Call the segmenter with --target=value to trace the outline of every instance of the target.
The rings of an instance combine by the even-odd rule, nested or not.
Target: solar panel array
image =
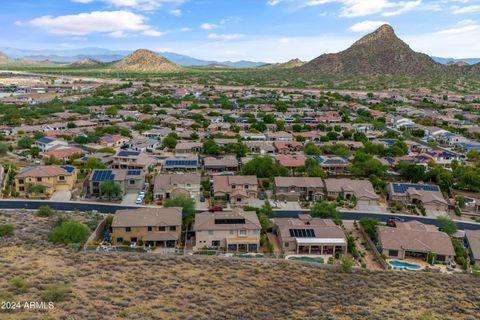
[[[241,218],[236,219],[232,218],[228,219],[215,219],[214,223],[217,224],[245,224],[245,219]]]
[[[122,157],[136,156],[140,154],[140,152],[134,151],[121,151],[116,155]]]
[[[289,229],[290,235],[291,237],[300,238],[313,238],[315,237],[315,233],[313,229]]]
[[[72,173],[75,169],[74,167],[70,166],[62,166],[63,169],[70,173]]]
[[[165,162],[165,166],[197,166],[198,162],[197,160],[166,160]]]
[[[97,170],[95,171],[94,171],[92,179],[94,181],[99,181],[114,180],[115,174],[111,171],[113,170]]]
[[[433,191],[440,191],[439,187],[435,185],[431,185],[411,184],[405,184],[393,183],[393,189],[395,193],[404,193],[406,192],[408,188],[415,188],[416,190]]]
[[[141,175],[141,170],[128,170],[127,173],[127,175],[134,176]]]

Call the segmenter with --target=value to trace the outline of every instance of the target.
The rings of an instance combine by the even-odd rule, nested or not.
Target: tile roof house
[[[111,168],[116,169],[138,169],[147,172],[149,168],[155,167],[158,163],[157,159],[151,155],[143,152],[137,151],[133,151],[122,150],[114,154],[112,163]]]
[[[307,156],[299,155],[276,155],[275,158],[276,162],[280,165],[290,169],[294,169],[305,165],[306,157]]]
[[[228,155],[221,157],[207,157],[203,159],[205,172],[209,173],[231,171],[235,171],[238,169],[239,165],[238,161],[236,157],[232,155]]]
[[[74,167],[53,165],[51,166],[44,166],[24,167],[15,177],[15,190],[21,195],[28,195],[31,197],[43,197],[52,195],[55,191],[68,191],[73,189],[76,181],[76,171]],[[41,185],[43,188],[43,192],[29,192],[29,188],[36,185]]]
[[[158,202],[161,202],[169,198],[181,195],[194,198],[198,198],[200,196],[201,184],[201,178],[200,174],[192,174],[187,173],[183,174],[157,174],[154,179],[153,195],[158,204]]]
[[[478,265],[480,264],[480,230],[466,230],[465,233],[465,242],[471,261]]]
[[[335,199],[339,197],[350,200],[354,198],[359,202],[369,205],[370,204],[378,204],[378,201],[380,198],[376,193],[370,181],[366,180],[354,180],[346,178],[335,179],[333,178],[329,178],[324,180],[326,193],[329,198]]]
[[[56,139],[44,137],[43,138],[37,139],[35,145],[39,148],[41,152],[45,152],[55,147],[60,146],[68,146],[68,142],[63,140]]]
[[[201,142],[192,142],[180,141],[175,147],[175,152],[176,154],[197,153],[201,152],[203,145]]]
[[[424,207],[429,212],[444,214],[448,211],[448,203],[444,198],[442,193],[438,185],[417,184],[409,183],[388,183],[387,188],[388,198],[390,202],[398,201],[406,205],[412,204]]]
[[[272,226],[273,232],[277,235],[278,241],[283,252],[290,252],[300,254],[335,255],[336,251],[345,254],[347,250],[347,242],[345,234],[342,228],[338,226],[330,219],[313,218],[307,214],[302,214],[297,218],[279,218],[269,219]]]
[[[197,213],[195,216],[194,228],[196,242],[194,250],[200,250],[203,248],[219,248],[228,251],[239,252],[257,252],[260,245],[260,236],[261,226],[255,211],[250,211],[246,212],[239,208],[235,208],[231,212],[209,213]]]
[[[102,183],[109,181],[113,181],[120,186],[121,192],[120,197],[128,193],[137,193],[143,189],[145,184],[145,173],[143,170],[135,169],[130,170],[122,169],[94,169],[88,178],[87,195],[90,196],[99,196],[101,188]]]
[[[47,151],[40,154],[43,157],[47,158],[51,157],[62,160],[68,160],[70,157],[77,156],[81,155],[85,153],[85,151],[77,147],[69,146],[59,146],[52,148]]]
[[[378,243],[379,251],[388,257],[403,259],[410,257],[422,257],[426,258],[428,253],[433,253],[437,255],[437,261],[443,262],[447,262],[454,259],[455,253],[450,237],[446,233],[438,231],[436,227],[432,225],[427,225],[415,220],[407,222],[395,222],[396,227],[378,226]]]
[[[124,241],[135,243],[143,242],[145,246],[157,247],[174,248],[181,239],[182,219],[182,208],[173,208],[146,208],[119,210],[115,213],[112,224],[112,232],[111,236],[113,245],[122,245]]]
[[[212,191],[214,198],[220,202],[224,201],[230,203],[231,206],[242,206],[246,204],[250,198],[257,198],[258,194],[258,181],[256,176],[214,176],[213,179]]]
[[[317,177],[274,177],[274,194],[276,199],[282,201],[317,201],[324,198],[324,184],[321,178]]]

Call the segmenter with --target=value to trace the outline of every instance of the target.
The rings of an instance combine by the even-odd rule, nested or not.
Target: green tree
[[[162,146],[167,148],[172,149],[177,145],[177,141],[178,137],[176,133],[169,133],[162,141]]]
[[[437,220],[440,231],[442,231],[446,233],[451,236],[452,235],[457,232],[458,228],[456,222],[454,221],[450,218],[446,216],[441,216],[437,217]]]
[[[375,218],[362,218],[359,222],[360,224],[363,228],[366,234],[374,241],[377,237],[377,228],[379,224],[379,220]]]
[[[231,143],[227,144],[225,148],[227,153],[233,153],[235,154],[237,158],[245,157],[248,151],[248,150],[247,146],[243,143],[242,142],[239,142],[235,143]]]
[[[396,166],[396,170],[400,173],[405,180],[416,183],[420,181],[425,181],[426,177],[427,179],[425,168],[424,166],[413,163],[406,161],[400,161],[398,165]]]
[[[187,196],[181,195],[179,196],[173,197],[166,200],[164,204],[164,207],[178,207],[182,208],[182,211],[184,219],[184,223],[188,228],[192,225],[195,214],[195,204],[194,200]]]
[[[34,139],[26,137],[22,137],[24,138],[20,138],[17,142],[17,146],[22,149],[27,149],[31,148],[32,144],[34,144]]]
[[[310,156],[316,155],[320,155],[321,153],[320,149],[312,142],[309,142],[305,144],[304,149],[304,153],[307,155],[312,155]]]
[[[86,241],[90,234],[89,228],[83,224],[75,220],[69,219],[51,231],[48,235],[48,240],[55,243],[69,244],[72,243],[82,243]]]
[[[254,175],[258,178],[271,178],[275,176],[288,176],[288,169],[277,164],[274,161],[271,157],[267,156],[255,156],[254,158],[242,166],[241,171],[242,175]]]
[[[342,255],[340,258],[341,266],[343,271],[349,273],[352,271],[352,268],[354,264],[354,260],[350,257],[345,255]]]
[[[11,224],[0,224],[0,237],[2,237],[13,236],[15,231],[15,227]]]
[[[340,213],[337,211],[335,203],[323,202],[318,202],[311,208],[310,213],[312,217],[328,218],[333,219],[340,219]]]
[[[3,155],[7,154],[8,150],[8,146],[6,144],[0,143],[0,155]]]
[[[386,167],[379,160],[375,159],[370,155],[366,153],[361,152],[357,152],[353,160],[351,165],[350,170],[353,174],[363,176],[369,176],[373,174],[378,177],[383,177],[386,173]]]
[[[203,153],[207,154],[208,155],[218,155],[222,153],[222,151],[221,147],[217,144],[215,143],[213,139],[207,139],[209,140],[205,140],[203,144]]]
[[[117,198],[121,196],[121,191],[122,193],[121,187],[112,180],[108,180],[103,182],[100,184],[100,196],[104,197],[108,197],[109,201],[113,198]]]

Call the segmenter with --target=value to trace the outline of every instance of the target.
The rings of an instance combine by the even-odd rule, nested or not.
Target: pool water
[[[288,260],[300,261],[309,262],[320,263],[324,263],[324,259],[320,257],[289,257]]]
[[[420,269],[421,267],[420,265],[414,264],[409,263],[395,260],[392,260],[388,262],[392,267],[400,268],[404,268],[416,270]]]

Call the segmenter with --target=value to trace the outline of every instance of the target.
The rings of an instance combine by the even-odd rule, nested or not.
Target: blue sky
[[[228,0],[21,0],[0,0],[0,46],[27,49],[68,49],[88,47],[128,50],[143,48],[161,51],[171,51],[204,59],[227,60],[237,60],[244,59],[271,62],[286,61],[292,58],[311,59],[323,53],[336,52],[346,48],[357,39],[384,23],[392,24],[398,35],[416,50],[438,56],[459,58],[480,57],[480,0]]]

